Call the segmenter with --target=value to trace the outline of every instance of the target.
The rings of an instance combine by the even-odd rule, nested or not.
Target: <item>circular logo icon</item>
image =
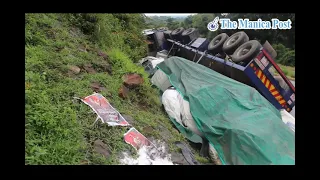
[[[213,31],[214,31],[218,30],[219,26],[218,21],[219,23],[219,17],[217,17],[211,22],[209,22],[207,26],[208,30]]]

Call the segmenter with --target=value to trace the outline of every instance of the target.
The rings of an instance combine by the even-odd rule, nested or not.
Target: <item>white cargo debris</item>
[[[124,165],[173,165],[173,162],[171,162],[171,158],[169,154],[168,153],[165,157],[161,154],[164,153],[154,148],[152,148],[153,146],[144,146],[138,150],[138,157],[136,158],[131,157],[128,153],[124,152],[123,154],[124,158],[120,159],[120,163]],[[161,144],[160,149],[165,149],[163,144],[162,146]]]
[[[147,61],[148,61],[152,64],[152,68],[155,68],[157,64],[158,64],[164,61],[164,58],[162,57],[158,57],[148,56],[144,58],[143,58],[138,62],[141,64],[142,64]]]
[[[168,57],[168,51],[164,50],[163,51],[157,52],[156,57],[157,58],[162,58],[167,59]]]
[[[169,80],[169,79],[165,73],[160,70],[157,70],[154,75],[153,75],[151,79],[151,83],[163,91],[163,92],[171,86],[171,84]]]

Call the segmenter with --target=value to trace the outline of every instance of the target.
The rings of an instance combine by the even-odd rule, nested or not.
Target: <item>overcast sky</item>
[[[170,13],[172,14],[166,13],[145,13],[146,16],[186,16],[195,14],[197,13]]]

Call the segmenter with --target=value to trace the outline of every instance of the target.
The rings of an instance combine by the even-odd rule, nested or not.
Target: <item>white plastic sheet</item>
[[[282,121],[295,132],[295,119],[291,114],[286,111],[286,110],[283,109],[281,110],[280,111],[282,117]]]
[[[203,137],[203,135],[199,130],[191,114],[190,110],[190,106],[188,101],[184,100],[180,93],[177,90],[173,89],[168,89],[166,90],[165,90],[162,96],[162,102],[166,111],[169,116],[173,118],[182,126],[190,130],[201,137]],[[214,147],[210,144],[209,147],[209,155],[215,164],[221,164],[221,162],[217,153],[217,152]]]
[[[203,135],[199,130],[191,114],[190,110],[190,106],[188,101],[184,100],[180,93],[176,90],[172,89],[168,89],[166,90],[165,90],[162,96],[162,103],[168,115],[175,119],[181,125],[190,130],[196,134],[202,137],[203,137]]]

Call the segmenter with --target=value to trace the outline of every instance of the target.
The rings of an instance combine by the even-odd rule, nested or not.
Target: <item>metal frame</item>
[[[295,93],[295,89],[291,82],[287,78],[279,67],[267,52],[267,51],[262,48],[260,54],[252,60],[246,65],[246,67],[236,64],[231,61],[226,60],[206,53],[206,51],[202,52],[187,45],[184,45],[171,39],[167,39],[167,41],[171,42],[172,46],[168,54],[170,53],[174,46],[176,46],[179,48],[183,48],[194,53],[194,58],[189,60],[193,61],[198,54],[202,56],[195,62],[198,63],[202,60],[203,56],[212,61],[220,63],[224,65],[224,67],[228,66],[236,69],[242,72],[249,78],[256,89],[272,104],[278,109],[286,109],[289,113],[295,105],[295,100],[292,100],[290,96]],[[262,71],[262,75],[269,80],[269,84],[273,85],[282,97],[285,102],[284,105],[282,100],[282,106],[279,101],[270,91],[266,86],[256,74],[255,70],[252,66],[259,68],[259,66],[255,60],[259,60],[263,58],[265,56],[269,63],[264,69],[259,69]],[[288,90],[283,89],[278,82],[269,71],[268,71],[270,67],[274,67],[278,71],[280,76],[281,76],[289,87]],[[292,102],[290,105],[288,102],[290,99]]]
[[[248,76],[255,85],[257,90],[262,94],[278,109],[286,109],[289,113],[295,105],[295,101],[292,100],[290,96],[293,94],[295,95],[295,89],[291,82],[286,77],[278,66],[267,52],[263,49],[261,49],[261,51],[257,56],[257,57],[250,61],[246,67],[245,70],[246,75]],[[271,85],[273,85],[282,97],[282,99],[286,102],[282,105],[281,105],[278,100],[274,97],[266,86],[257,76],[254,69],[251,67],[251,63],[252,64],[257,68],[262,71],[262,75],[263,75],[269,80]],[[287,90],[282,88],[278,82],[269,71],[270,67],[274,67],[279,73],[279,74],[284,80],[289,87]],[[263,57],[266,57],[268,61],[268,65],[263,68],[265,69],[261,69],[256,61],[260,61]],[[289,99],[293,103],[289,104]]]

